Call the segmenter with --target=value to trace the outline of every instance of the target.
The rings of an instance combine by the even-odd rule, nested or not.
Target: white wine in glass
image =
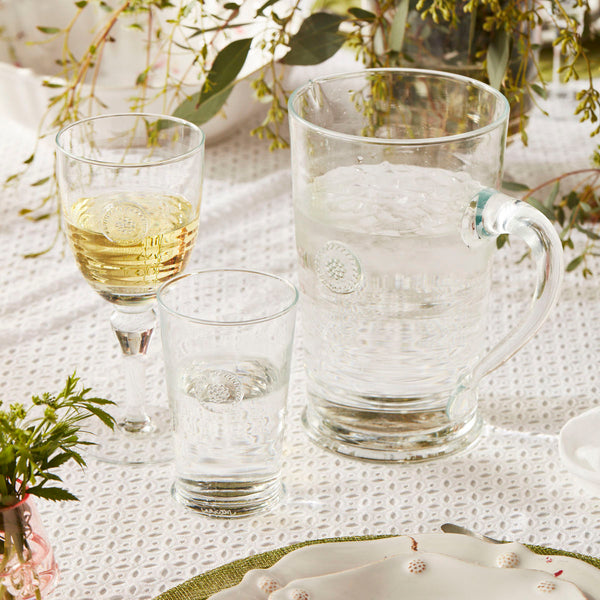
[[[64,228],[79,269],[92,288],[116,308],[110,320],[124,355],[127,398],[115,408],[116,428],[112,433],[106,428],[96,430],[94,453],[98,458],[117,463],[136,463],[162,462],[170,458],[168,408],[156,408],[146,401],[144,358],[155,324],[154,304],[157,287],[183,271],[197,237],[201,192],[204,149],[204,135],[195,125],[172,117],[139,113],[95,116],[67,126],[57,134],[57,172]]]
[[[71,206],[69,213],[64,215],[68,239],[80,269],[89,284],[105,299],[118,304],[141,303],[146,300],[153,301],[157,287],[163,282],[178,274],[183,268],[195,241],[198,227],[198,219],[193,205],[182,197],[153,193],[118,193],[80,199]]]

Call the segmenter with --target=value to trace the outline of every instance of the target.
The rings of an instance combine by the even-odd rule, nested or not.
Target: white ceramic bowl
[[[63,37],[43,34],[37,26],[64,28],[74,16],[76,8],[72,0],[0,0],[0,22],[4,32],[0,40],[0,111],[31,129],[37,129],[47,110],[50,98],[60,93],[60,89],[44,86],[43,82],[49,78],[58,83],[65,83],[58,76],[61,68],[57,63],[63,52]],[[96,103],[92,106],[82,103],[82,116],[112,112],[128,112],[131,108],[130,99],[136,95],[135,80],[146,65],[146,34],[129,26],[138,21],[138,16],[122,16],[111,31],[114,40],[105,46],[97,75],[95,93],[105,106]],[[241,127],[260,105],[253,100],[251,86],[245,79],[236,85],[220,113],[202,126],[209,143],[220,139]],[[81,56],[88,47],[93,37],[106,23],[106,13],[94,3],[86,7],[77,20],[69,41],[70,50],[77,56]],[[191,53],[172,49],[169,68],[171,73],[187,73],[185,92],[190,95],[201,89],[197,71],[193,69]],[[149,76],[149,88],[159,90],[165,75],[165,61],[154,47],[155,65]],[[172,112],[176,103],[165,104],[164,96],[142,107],[144,111],[157,113]],[[264,63],[265,58],[255,51],[249,55],[241,75],[254,71]],[[169,11],[159,13],[166,29]],[[235,35],[252,35],[250,31],[239,31]],[[225,45],[231,39],[221,39],[218,44]],[[47,128],[52,119],[45,119]]]
[[[579,483],[587,490],[600,498],[600,407],[596,407],[581,414],[569,420],[562,428],[559,435],[559,451],[562,462],[569,472],[573,474]]]
[[[51,97],[57,94],[57,88],[52,88],[42,85],[47,76],[40,75],[28,68],[23,68],[0,62],[0,110],[2,114],[33,130],[37,130],[48,109],[48,104]],[[236,85],[220,113],[201,126],[206,136],[207,143],[217,142],[242,127],[261,106],[253,99],[251,86],[246,79]],[[135,95],[135,88],[126,86],[116,87],[97,86],[96,94],[103,101],[104,107],[95,105],[94,114],[114,112],[126,112],[130,110],[128,99]],[[164,113],[162,101],[158,100],[144,107],[145,112]],[[52,81],[62,82],[56,78]]]
[[[0,0],[0,19],[5,35],[0,38],[0,111],[26,127],[37,130],[47,110],[50,98],[60,93],[60,89],[44,86],[43,82],[49,78],[58,83],[64,83],[58,76],[60,68],[55,61],[61,56],[63,40],[61,36],[54,38],[40,32],[37,27],[41,25],[63,28],[73,18],[75,6],[72,0]],[[114,41],[105,46],[96,82],[95,93],[105,106],[82,104],[81,116],[112,112],[126,112],[132,109],[130,99],[137,94],[134,83],[137,76],[146,66],[145,34],[128,26],[136,22],[136,16],[122,16],[113,29]],[[250,129],[249,119],[261,108],[261,104],[255,100],[250,82],[253,73],[269,60],[268,55],[255,43],[240,74],[241,81],[236,84],[221,111],[208,122],[201,125],[209,145],[242,128]],[[359,65],[352,54],[339,52],[331,59],[317,66],[288,68],[284,74],[286,87],[291,90],[315,75],[356,69]],[[106,12],[90,2],[78,19],[70,37],[70,49],[79,57],[88,48],[93,34],[106,23]],[[169,65],[170,73],[186,74],[185,94],[190,95],[199,91],[201,85],[189,52],[173,50]],[[250,24],[236,29],[215,43],[214,52],[235,37],[251,37],[263,35],[265,27],[257,19],[245,18]],[[165,75],[165,59],[159,52],[148,78],[149,87],[159,90]],[[166,106],[164,96],[145,105],[142,110],[155,113],[172,113],[177,103],[169,102]],[[168,28],[169,9],[159,12],[162,27]],[[49,114],[40,133],[53,133],[48,130],[53,116]],[[204,5],[215,11],[219,4],[216,0],[205,0]],[[254,8],[244,5],[251,12],[254,16]],[[191,25],[196,22],[189,16]],[[115,4],[116,0],[106,1]]]

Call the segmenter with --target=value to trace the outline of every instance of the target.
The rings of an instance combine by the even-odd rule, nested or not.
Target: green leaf
[[[508,234],[500,234],[496,239],[496,245],[497,249],[501,249],[508,241],[509,237]]]
[[[55,474],[47,472],[43,474],[43,477],[44,481],[49,481],[49,480],[53,481],[62,482],[62,481],[61,477]]]
[[[13,446],[7,446],[0,451],[0,465],[7,465],[15,460],[15,452]]]
[[[319,12],[311,15],[303,22],[299,30],[289,41],[290,51],[282,58],[281,62],[290,65],[313,65],[321,63],[334,55],[342,46],[345,40],[344,36],[338,32],[339,26],[345,20],[341,16],[323,12]]]
[[[31,184],[32,187],[35,187],[40,186],[46,183],[50,180],[50,176],[48,176],[38,180]]]
[[[233,88],[229,87],[203,100],[200,93],[195,94],[181,104],[173,114],[177,117],[185,119],[198,125],[205,123],[217,114],[221,110]]]
[[[37,26],[37,29],[43,33],[48,34],[57,34],[61,32],[61,29],[56,27]]]
[[[87,464],[83,457],[76,451],[72,449],[70,451],[71,455],[72,453],[72,458],[79,466],[83,467],[87,466]],[[90,442],[84,441],[79,441],[80,446],[81,445],[94,445],[96,444]]]
[[[560,184],[557,180],[552,187],[549,195],[545,203],[543,204],[549,208],[553,208],[554,204],[560,188]]]
[[[245,62],[252,42],[252,38],[243,38],[232,42],[227,46],[221,50],[215,59],[206,81],[203,87],[202,93],[205,97],[216,94],[229,84],[233,82],[241,70]]]
[[[94,397],[90,398],[85,398],[85,402],[88,403],[92,403],[101,406],[111,405],[112,406],[117,405],[114,401],[102,398],[97,397]],[[88,389],[86,393],[89,391]]]
[[[397,6],[397,9],[392,22],[389,39],[390,47],[392,51],[401,52],[403,47],[404,38],[409,10],[409,0],[400,0]]]
[[[506,181],[502,181],[502,188],[508,191],[518,192],[522,192],[529,191],[529,186],[518,182]]]
[[[24,254],[23,257],[25,259],[30,259],[37,258],[41,256],[42,256],[48,252],[48,249],[47,249],[36,252],[33,252]]]
[[[594,231],[588,228],[581,227],[581,225],[577,224],[575,224],[575,228],[579,231],[584,234],[589,238],[595,241],[596,241],[600,240],[600,235],[599,235]]]
[[[505,30],[501,28],[496,34],[488,47],[486,65],[488,78],[491,86],[499,90],[505,75],[509,60],[510,50],[510,38]]]
[[[75,1],[75,5],[79,8],[81,9],[85,8],[88,3],[88,1],[86,0],[80,0],[76,2]]]
[[[573,209],[577,206],[580,200],[578,195],[576,191],[572,191],[566,196],[567,204],[568,208]]]
[[[72,454],[69,452],[65,452],[59,454],[55,456],[46,464],[46,468],[51,469],[56,468],[60,466],[72,458]]]
[[[364,21],[371,22],[375,21],[376,17],[374,13],[358,7],[352,7],[348,9],[348,13],[357,19]]]
[[[35,486],[31,488],[28,488],[27,492],[31,495],[55,501],[76,501],[79,499],[65,489],[54,487],[49,487]]]
[[[108,427],[112,430],[115,424],[114,418],[109,414],[103,410],[98,407],[89,404],[85,406],[89,412],[95,415]]]
[[[201,28],[185,25],[186,29],[192,30],[194,33],[189,37],[190,39],[207,33],[223,31],[234,28],[240,27],[244,27],[252,25],[252,22],[244,23],[240,23],[236,22],[235,24],[218,25],[213,27]],[[183,45],[174,40],[174,45],[186,51],[194,52],[194,49],[189,45]],[[203,45],[199,51],[202,57],[206,59],[207,49],[206,45]]]
[[[538,84],[535,83],[531,85],[532,90],[538,95],[544,99],[548,99],[548,91],[542,86]]]
[[[547,207],[536,199],[531,197],[526,200],[529,204],[538,210],[551,221],[555,220],[554,212]]]
[[[220,51],[213,64],[202,90],[188,98],[177,107],[173,114],[177,117],[185,119],[198,125],[205,123],[218,113],[230,94],[236,78],[244,65],[253,38],[244,38],[232,42]]]
[[[239,9],[240,7],[240,5],[236,3],[230,2],[226,3],[225,2],[224,7],[225,9],[234,11]]]
[[[264,10],[270,6],[271,6],[277,2],[279,0],[268,0],[257,10],[256,14],[257,18],[259,16],[263,16],[264,14]]]
[[[569,272],[574,270],[580,265],[583,260],[583,255],[581,255],[570,261],[566,267],[566,271]]]

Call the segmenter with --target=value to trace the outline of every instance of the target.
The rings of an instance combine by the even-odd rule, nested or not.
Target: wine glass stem
[[[150,419],[145,409],[146,386],[145,369],[146,352],[156,324],[156,316],[154,310],[150,309],[143,312],[129,312],[117,309],[113,313],[111,317],[111,325],[119,341],[123,355],[123,362],[127,391],[127,395],[123,417],[118,421],[117,426],[126,432],[135,434],[150,433],[155,430],[155,426]]]

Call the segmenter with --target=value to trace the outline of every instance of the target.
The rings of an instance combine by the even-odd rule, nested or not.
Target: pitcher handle
[[[480,191],[473,199],[463,221],[463,238],[468,245],[506,233],[520,238],[529,246],[537,271],[536,285],[529,309],[520,323],[505,336],[481,360],[466,379],[460,382],[458,388],[450,399],[446,410],[455,417],[469,411],[474,391],[482,378],[503,364],[517,352],[537,331],[558,299],[564,271],[564,261],[561,241],[553,225],[541,212],[525,202],[513,198],[494,189],[487,188]]]

